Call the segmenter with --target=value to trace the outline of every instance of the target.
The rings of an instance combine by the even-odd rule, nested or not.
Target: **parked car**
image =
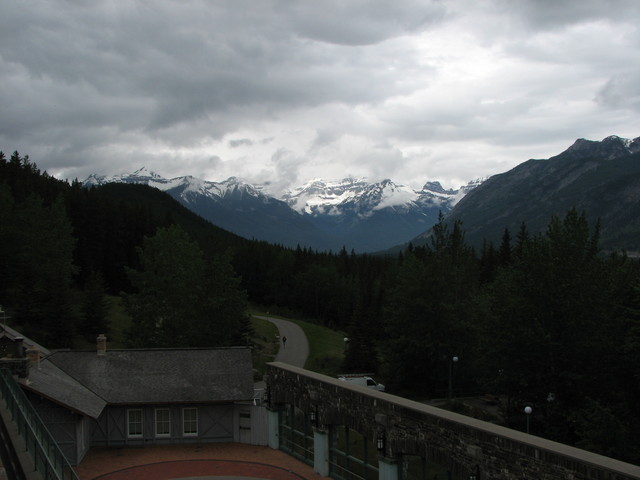
[[[366,374],[345,374],[338,376],[339,380],[345,381],[351,384],[365,387],[380,391],[385,391],[385,386],[381,384],[376,382],[372,377]]]

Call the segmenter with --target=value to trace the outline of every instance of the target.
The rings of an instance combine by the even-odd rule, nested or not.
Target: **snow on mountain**
[[[194,195],[201,195],[212,198],[223,198],[232,193],[266,199],[270,198],[283,201],[298,213],[316,216],[321,215],[340,215],[345,209],[357,212],[365,216],[371,212],[387,208],[425,204],[453,206],[463,196],[483,181],[477,180],[458,190],[445,190],[439,182],[427,182],[421,190],[417,191],[408,186],[397,184],[388,179],[378,183],[369,183],[366,179],[349,177],[340,180],[330,181],[315,179],[284,193],[279,198],[268,195],[263,185],[253,186],[236,177],[231,177],[221,182],[208,181],[191,176],[185,176],[167,179],[143,167],[129,174],[119,174],[110,177],[92,174],[84,182],[84,186],[93,186],[108,183],[142,183],[163,191],[180,190],[180,195],[186,202]]]
[[[171,179],[166,179],[154,172],[143,167],[131,173],[114,175],[110,177],[92,174],[83,183],[86,187],[95,186],[107,183],[134,183],[145,184],[163,191],[179,191],[181,198],[187,202],[195,196],[200,195],[211,198],[223,198],[232,193],[242,193],[259,198],[267,198],[268,196],[259,191],[256,187],[244,182],[236,177],[231,177],[221,182],[208,181],[191,176],[184,176]]]
[[[347,201],[362,193],[368,184],[362,179],[356,179],[351,177],[337,181],[325,181],[321,179],[315,179],[305,184],[290,191],[284,193],[281,197],[289,206],[300,213],[304,213],[312,215],[330,215],[339,214],[339,210],[333,208]]]
[[[396,185],[389,180],[385,180],[376,192],[375,200],[377,204],[372,206],[372,211],[414,203],[419,199],[419,194],[409,187],[402,185]]]
[[[234,176],[220,183],[188,176],[166,179],[143,167],[130,174],[117,175],[110,177],[92,175],[84,181],[84,186],[94,186],[112,182],[127,183],[142,183],[166,192],[191,210],[219,226],[244,237],[264,240],[289,246],[303,245],[315,248],[336,250],[346,246],[359,252],[381,250],[401,243],[436,222],[439,212],[447,213],[475,184],[457,190],[446,190],[437,182],[427,182],[419,192],[405,185],[397,184],[388,179],[370,184],[366,179],[350,177],[335,181],[316,179],[285,193],[278,198],[267,194],[268,185],[251,185]]]
[[[364,179],[349,177],[338,181],[328,181],[316,179],[283,194],[281,198],[295,210],[301,213],[316,216],[328,215],[333,216],[344,214],[349,211],[365,217],[376,211],[388,208],[401,207],[408,208],[428,205],[445,207],[447,210],[471,189],[471,184],[464,190],[445,190],[439,182],[427,182],[421,191],[417,191],[407,186],[397,184],[388,179],[378,183],[369,183]]]

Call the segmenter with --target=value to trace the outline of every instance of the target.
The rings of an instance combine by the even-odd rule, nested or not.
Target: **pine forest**
[[[51,348],[72,348],[78,339],[93,340],[98,333],[108,333],[107,296],[120,298],[133,323],[126,339],[129,347],[214,346],[250,344],[252,331],[247,310],[251,303],[271,312],[302,318],[345,333],[350,340],[342,370],[375,372],[391,393],[417,399],[445,397],[449,386],[451,359],[455,356],[456,395],[491,395],[505,399],[504,423],[522,430],[524,404],[533,406],[532,433],[636,464],[640,462],[640,301],[640,263],[623,252],[603,252],[599,245],[599,224],[588,224],[587,213],[572,208],[562,216],[550,218],[544,234],[529,234],[525,219],[517,232],[505,229],[499,246],[487,242],[478,250],[465,243],[464,223],[447,224],[442,216],[426,246],[410,247],[394,256],[314,251],[303,246],[294,249],[241,238],[209,224],[161,192],[143,185],[110,184],[88,189],[42,173],[28,157],[15,152],[10,157],[0,154],[0,302],[15,328]]]

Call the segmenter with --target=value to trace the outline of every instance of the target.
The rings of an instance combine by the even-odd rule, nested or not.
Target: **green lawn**
[[[118,296],[109,297],[110,311],[110,331],[108,334],[109,337],[108,341],[112,348],[126,348],[126,334],[131,326],[131,318],[126,312],[123,303],[123,299]]]
[[[308,338],[310,353],[305,365],[305,369],[331,376],[339,374],[344,355],[344,333],[335,331],[306,321],[292,319],[259,311],[252,309],[252,323],[256,332],[254,343],[258,340],[263,342],[267,339],[275,340],[277,329],[271,322],[258,319],[254,315],[269,316],[290,321],[300,326]],[[274,350],[267,352],[264,359],[260,359],[254,367],[263,372],[264,363],[272,361],[277,352],[278,342],[272,341]],[[259,333],[257,326],[262,329],[268,327],[263,324],[268,324],[272,329],[267,334]]]
[[[336,331],[311,323],[298,320],[286,319],[299,325],[303,330],[308,338],[310,353],[304,368],[309,370],[330,376],[337,376],[340,372],[342,362],[344,355],[344,342],[345,334],[341,332]]]
[[[107,317],[109,326],[108,330],[100,333],[106,334],[107,338],[107,349],[121,349],[127,347],[126,338],[126,334],[131,325],[131,319],[125,311],[122,298],[118,296],[113,296],[107,295],[106,298],[108,305],[108,310]],[[91,349],[96,347],[95,339],[87,339],[77,335],[73,340],[73,348],[78,349]]]
[[[278,330],[274,324],[265,320],[252,316],[251,321],[254,331],[254,335],[252,339],[253,349],[253,363],[254,369],[258,371],[261,375],[264,373],[266,364],[274,360],[278,350],[279,342],[277,338]]]

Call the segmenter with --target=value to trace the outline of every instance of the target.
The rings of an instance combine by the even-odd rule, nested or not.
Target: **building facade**
[[[92,447],[126,446],[210,442],[236,442],[266,445],[264,410],[255,403],[251,351],[248,347],[183,349],[137,349],[107,350],[105,336],[98,337],[96,349],[91,351],[51,351],[8,329],[0,334],[0,345],[3,349],[0,366],[11,369],[29,400],[71,464],[76,466]]]

